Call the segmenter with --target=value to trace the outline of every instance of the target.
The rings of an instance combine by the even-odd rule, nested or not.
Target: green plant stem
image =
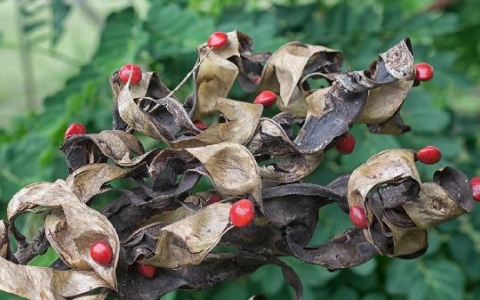
[[[17,27],[19,31],[19,46],[21,68],[24,81],[25,107],[27,111],[35,111],[37,106],[36,99],[35,84],[33,70],[33,65],[32,61],[30,45],[28,40],[25,35],[24,28],[24,22],[23,17],[21,13],[21,1],[14,1],[16,8],[16,15]]]
[[[68,64],[75,67],[79,67],[83,64],[82,63],[74,58],[57,51],[53,49],[49,49],[41,47],[35,47],[30,49],[31,53],[45,56],[53,58],[66,64]],[[0,45],[0,47],[7,50],[18,51],[21,47],[20,45],[12,43],[5,43],[5,42]]]

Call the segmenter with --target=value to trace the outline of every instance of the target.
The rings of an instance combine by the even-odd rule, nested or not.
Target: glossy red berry
[[[229,212],[230,220],[233,225],[237,227],[244,227],[250,224],[254,219],[255,212],[254,211],[254,205],[250,200],[246,199],[241,199],[233,204]]]
[[[113,252],[111,247],[108,242],[103,241],[100,241],[96,242],[90,246],[90,255],[93,260],[97,263],[104,266],[107,266],[111,264],[113,257]]]
[[[142,72],[141,68],[137,65],[133,64],[126,64],[120,69],[118,73],[119,77],[122,82],[127,83],[129,79],[131,73],[131,81],[130,81],[132,85],[136,84],[141,80],[142,76]]]
[[[338,152],[339,152],[343,154],[351,154],[354,150],[356,143],[354,136],[347,132],[341,136],[340,137],[336,143],[335,146]]]
[[[201,121],[199,120],[195,121],[193,121],[193,124],[198,128],[202,130],[203,130],[207,129],[207,125]]]
[[[415,65],[415,70],[416,80],[421,81],[427,81],[433,78],[434,76],[434,72],[433,68],[430,64],[426,63],[419,63]]]
[[[368,221],[364,210],[361,206],[357,205],[353,205],[350,209],[349,212],[349,216],[351,220],[355,227],[362,228],[368,228]]]
[[[471,186],[473,191],[473,197],[475,201],[480,201],[480,177],[479,176],[472,178],[470,181]]]
[[[219,194],[215,194],[211,196],[206,200],[206,204],[208,205],[218,202],[222,200],[221,196]]]
[[[70,125],[65,132],[64,137],[65,139],[70,136],[72,135],[81,134],[86,134],[86,129],[84,125],[80,123],[74,123]]]
[[[266,108],[268,108],[274,105],[277,99],[277,95],[274,93],[270,91],[261,91],[256,97],[253,102],[255,104],[260,104],[264,106]]]
[[[218,50],[224,48],[228,43],[228,35],[224,32],[215,32],[211,34],[207,41],[207,46],[215,50]]]
[[[439,162],[441,160],[442,156],[441,152],[437,147],[431,146],[427,146],[417,151],[416,156],[417,160],[425,164],[435,164]]]
[[[151,278],[155,277],[156,271],[156,267],[149,265],[138,263],[137,264],[137,269],[138,273],[147,278]]]

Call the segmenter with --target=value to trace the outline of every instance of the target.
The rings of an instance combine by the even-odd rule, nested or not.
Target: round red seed
[[[137,264],[137,269],[138,273],[142,275],[147,278],[151,278],[155,277],[156,271],[156,267],[149,265],[138,263]]]
[[[478,177],[473,177],[470,181],[471,186],[473,191],[473,197],[475,201],[480,201],[480,176],[476,176]]]
[[[199,120],[195,121],[193,121],[193,124],[198,128],[202,130],[203,130],[207,129],[207,125],[201,121]]]
[[[347,132],[341,136],[340,137],[336,143],[335,146],[338,152],[339,152],[343,154],[351,154],[354,150],[356,143],[354,136]]]
[[[80,123],[72,123],[67,129],[65,132],[64,137],[65,139],[70,136],[73,135],[82,134],[86,134],[86,129],[84,125]]]
[[[426,63],[419,63],[415,65],[415,70],[416,80],[421,81],[427,81],[433,78],[434,76],[434,72],[433,68],[430,64]]]
[[[90,255],[93,260],[97,263],[101,265],[106,266],[110,265],[113,259],[113,252],[111,247],[108,242],[103,241],[100,241],[96,242],[90,246]]]
[[[417,160],[425,164],[435,164],[439,162],[441,160],[442,156],[441,152],[437,147],[431,146],[427,146],[417,151],[416,156]]]
[[[136,84],[141,80],[142,76],[142,72],[141,68],[137,65],[133,64],[126,64],[119,70],[118,75],[121,81],[125,83],[127,83],[129,79],[131,73],[131,79],[130,81],[132,85]]]
[[[224,48],[228,43],[228,35],[224,32],[215,32],[211,34],[207,41],[207,46],[215,50],[218,50]]]
[[[355,205],[350,208],[349,212],[349,216],[351,220],[355,227],[362,228],[368,228],[368,221],[364,210],[361,206],[357,205]]]
[[[274,105],[277,99],[277,95],[274,93],[270,91],[263,91],[257,95],[253,102],[255,104],[260,104],[264,106],[266,108],[268,108]]]
[[[254,205],[250,200],[246,199],[241,199],[233,204],[230,209],[229,214],[230,220],[233,225],[237,227],[244,227],[250,224],[254,219]]]
[[[209,205],[215,203],[216,203],[222,200],[221,196],[218,194],[213,194],[215,195],[212,195],[206,200],[206,204]]]

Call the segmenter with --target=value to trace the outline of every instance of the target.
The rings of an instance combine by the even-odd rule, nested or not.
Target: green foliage
[[[96,53],[88,64],[84,65],[76,75],[67,80],[63,89],[43,100],[44,112],[16,116],[7,127],[0,130],[0,199],[4,208],[10,197],[23,186],[35,181],[52,181],[66,176],[65,162],[58,149],[68,123],[83,122],[89,132],[97,132],[111,127],[111,94],[107,77],[126,62],[135,62],[160,73],[164,83],[173,88],[193,66],[196,56],[196,46],[207,38],[212,31],[238,29],[254,37],[256,51],[272,50],[289,40],[298,40],[342,50],[348,59],[346,69],[366,69],[378,54],[406,36],[411,36],[416,60],[429,62],[435,67],[436,77],[432,82],[424,83],[409,95],[401,114],[414,132],[398,137],[367,134],[365,127],[357,125],[352,130],[358,143],[354,154],[341,157],[335,153],[328,153],[321,167],[305,180],[324,184],[339,174],[349,172],[382,149],[401,147],[417,149],[429,144],[438,146],[444,152],[440,165],[419,167],[421,174],[426,180],[438,166],[453,165],[465,171],[470,177],[480,172],[480,137],[477,132],[480,105],[470,103],[476,100],[470,92],[472,79],[480,79],[478,40],[473,38],[480,28],[480,11],[474,8],[476,0],[460,1],[443,12],[418,12],[432,1],[385,2],[377,1],[354,2],[336,1],[292,5],[275,5],[265,8],[248,5],[248,9],[237,6],[236,1],[151,1],[146,18],[141,19],[133,6],[107,16]],[[476,299],[480,297],[479,280],[480,259],[476,259],[480,250],[480,216],[478,210],[470,215],[431,231],[429,250],[424,258],[411,261],[397,259],[377,258],[362,266],[333,274],[318,266],[312,266],[288,258],[284,259],[299,273],[305,288],[305,299],[349,299],[374,300],[397,299]],[[181,291],[169,294],[165,299],[245,299],[254,294],[263,293],[274,299],[291,299],[292,294],[283,282],[278,268],[269,266],[258,270],[252,276],[221,284],[217,288],[196,293]],[[22,11],[28,21],[24,28],[32,42],[42,37],[41,29],[48,25],[52,28],[51,42],[56,43],[62,34],[64,22],[71,8],[64,1],[55,0],[31,9],[24,2]],[[348,217],[337,209],[329,208],[323,212],[313,241],[321,243],[349,225]],[[47,7],[53,12],[49,22],[34,16]],[[50,252],[36,263],[49,263],[54,256]],[[245,97],[242,92],[235,90],[233,97]],[[210,13],[205,7],[216,7]]]

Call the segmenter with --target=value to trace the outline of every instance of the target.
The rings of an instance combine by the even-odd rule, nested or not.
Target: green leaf
[[[346,300],[344,299],[353,300],[358,300],[359,298],[359,296],[357,292],[351,288],[346,286],[342,286],[336,290],[329,298],[329,300]]]
[[[401,294],[406,295],[408,300],[420,300],[424,299],[447,300],[452,300],[463,299],[463,290],[465,283],[465,277],[460,268],[455,264],[449,261],[436,258],[428,261],[422,259],[403,261],[405,260],[396,260],[392,262],[387,270],[386,289],[391,294]]]
[[[53,0],[51,3],[51,7],[53,18],[53,22],[52,26],[53,28],[52,43],[53,45],[57,44],[57,43],[63,32],[64,28],[64,22],[70,11],[71,7],[71,6],[66,4],[65,1],[61,0]]]
[[[260,284],[262,292],[268,295],[272,295],[278,293],[285,284],[282,276],[281,269],[275,266],[271,265],[267,265],[260,268],[251,275],[251,279],[256,282]],[[229,299],[232,297],[226,297],[223,299]]]
[[[480,260],[476,259],[471,259],[478,256],[478,252],[473,241],[469,237],[465,235],[456,234],[451,236],[451,238],[448,244],[448,248],[454,260],[459,262],[466,271],[469,278],[476,280],[480,280],[480,275],[478,271],[480,268]]]
[[[170,3],[166,5],[165,1],[152,1],[145,26],[149,33],[149,42],[153,56],[156,58],[164,58],[181,54],[194,52],[197,46],[207,40],[208,36],[214,29],[213,20],[209,18],[199,16],[190,10],[181,7],[177,4]]]
[[[351,268],[350,270],[356,274],[362,276],[366,276],[372,274],[375,270],[377,266],[377,263],[375,259],[371,259],[371,260],[361,265]]]
[[[133,8],[129,7],[121,11],[113,13],[107,18],[105,27],[100,38],[100,44],[94,56],[92,63],[96,70],[101,71],[103,75],[109,74],[118,69],[125,63],[134,62],[147,41],[148,37],[142,28],[142,23],[136,14]]]
[[[361,300],[387,300],[387,297],[386,299],[385,295],[378,293],[370,293],[361,298]]]

